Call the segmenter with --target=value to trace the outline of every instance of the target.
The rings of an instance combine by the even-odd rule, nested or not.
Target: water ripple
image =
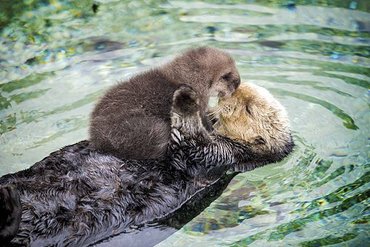
[[[234,56],[243,81],[252,82],[267,88],[283,103],[290,115],[296,147],[293,153],[284,161],[236,176],[221,196],[199,215],[157,246],[311,246],[334,245],[365,246],[369,238],[369,148],[370,28],[370,16],[367,1],[316,1],[307,5],[301,5],[296,1],[253,1],[259,3],[247,4],[243,0],[220,4],[209,1],[156,1],[152,0],[122,1],[109,0],[97,1],[99,8],[95,13],[86,1],[71,3],[57,0],[50,3],[36,1],[15,1],[11,8],[0,11],[21,10],[0,15],[9,18],[0,33],[0,174],[22,170],[60,147],[88,138],[87,128],[89,116],[95,101],[112,85],[144,69],[167,61],[180,50],[199,45],[210,45],[224,49]],[[108,241],[103,246],[115,246]]]
[[[180,18],[181,21],[190,22],[197,22],[201,23],[205,22],[218,23],[241,24],[246,25],[311,25],[321,27],[332,28],[349,31],[356,31],[361,30],[360,23],[368,23],[370,19],[370,14],[365,12],[340,8],[330,8],[311,6],[297,6],[294,12],[287,9],[279,9],[271,15],[258,17],[253,16],[231,15],[204,15],[198,16],[194,15],[190,16],[184,16]],[[342,18],[342,16],[346,16],[346,18]],[[368,29],[363,31],[369,31]]]
[[[355,122],[352,117],[351,117],[341,109],[334,105],[330,103],[308,95],[301,94],[274,88],[276,89],[269,89],[273,92],[277,93],[282,96],[287,96],[294,97],[298,99],[305,100],[305,101],[320,105],[327,109],[337,116],[338,117],[343,120],[343,124],[346,128],[350,129],[357,130],[358,128],[355,123]]]

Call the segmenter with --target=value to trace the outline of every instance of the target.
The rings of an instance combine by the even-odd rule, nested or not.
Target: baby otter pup
[[[218,105],[211,113],[217,120],[214,126],[215,132],[220,135],[228,137],[249,147],[250,151],[257,157],[265,159],[265,163],[270,163],[279,161],[292,151],[294,144],[291,135],[289,120],[285,109],[266,89],[251,83],[244,83],[233,93],[232,97],[220,99]],[[235,171],[243,171],[250,170],[249,166],[240,164],[231,168]]]
[[[233,59],[226,53],[218,49],[206,47],[191,49],[176,57],[170,62],[162,66],[147,71],[117,85],[110,89],[97,104],[91,116],[90,133],[90,141],[97,150],[112,154],[120,158],[131,159],[156,159],[164,156],[170,137],[170,116],[173,94],[183,84],[190,86],[195,90],[200,102],[200,114],[204,125],[209,129],[212,128],[206,117],[207,105],[210,96],[230,96],[240,84],[240,78]]]

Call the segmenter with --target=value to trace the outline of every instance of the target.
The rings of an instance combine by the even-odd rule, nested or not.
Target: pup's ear
[[[186,85],[182,85],[179,89],[176,90],[173,96],[172,108],[172,112],[175,113],[179,114],[181,116],[187,116],[196,114],[200,109],[199,100],[197,94],[191,87]]]
[[[199,142],[206,142],[210,140],[209,134],[205,128],[203,124],[202,119],[200,115],[200,108],[199,99],[197,93],[189,86],[184,85],[175,91],[173,98],[171,116],[171,129],[177,129],[186,137]]]

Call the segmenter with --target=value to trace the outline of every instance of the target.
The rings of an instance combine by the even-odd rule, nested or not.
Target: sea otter
[[[0,223],[0,233],[6,232],[6,236],[0,235],[0,241],[10,240],[13,245],[40,246],[50,245],[63,246],[86,246],[113,235],[167,218],[206,187],[212,186],[227,170],[235,167],[250,170],[269,162],[280,160],[292,150],[293,145],[288,128],[284,128],[288,135],[279,135],[280,139],[274,140],[275,144],[280,146],[281,154],[269,148],[265,149],[266,153],[260,153],[261,147],[257,150],[245,136],[239,139],[236,135],[234,140],[224,136],[209,133],[202,124],[199,99],[195,91],[185,85],[175,91],[171,111],[171,136],[168,155],[165,159],[140,161],[136,160],[122,160],[110,154],[101,153],[92,148],[87,140],[64,148],[52,154],[26,170],[0,177],[0,193],[6,192],[6,196],[0,196],[0,205],[8,204],[7,210],[0,210],[1,217],[14,213],[13,220],[8,219],[5,224]],[[265,123],[267,128],[279,120],[268,115]],[[220,120],[227,122],[227,115],[220,114]],[[244,128],[249,129],[243,121],[238,121]],[[15,231],[14,225],[19,222],[19,229]],[[256,101],[245,101],[245,104],[252,104]],[[22,207],[21,217],[16,213]],[[254,124],[252,119],[247,123]],[[261,111],[268,109],[261,107]],[[275,154],[277,158],[270,158]],[[276,114],[276,118],[282,115]]]
[[[200,102],[200,114],[207,129],[211,129],[206,116],[207,105],[210,95],[229,96],[240,85],[240,78],[234,62],[231,56],[221,50],[209,47],[201,47],[199,48],[191,49],[176,57],[170,62],[159,67],[148,70],[114,86],[101,98],[92,113],[89,132],[92,145],[98,150],[125,159],[156,159],[161,157],[165,154],[170,137],[170,113],[173,94],[181,85],[189,85],[196,91]]]

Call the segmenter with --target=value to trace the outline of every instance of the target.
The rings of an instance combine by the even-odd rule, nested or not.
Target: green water
[[[297,146],[293,154],[282,162],[237,176],[219,199],[212,203],[205,211],[159,245],[162,246],[369,246],[370,194],[370,110],[370,1],[209,1],[203,2],[169,1],[120,1],[110,0],[78,1],[4,0],[0,5],[0,175],[26,168],[60,147],[87,138],[88,117],[93,105],[106,89],[120,80],[169,58],[181,49],[202,44],[226,49],[234,56],[243,79],[267,88],[285,105],[289,113]]]

